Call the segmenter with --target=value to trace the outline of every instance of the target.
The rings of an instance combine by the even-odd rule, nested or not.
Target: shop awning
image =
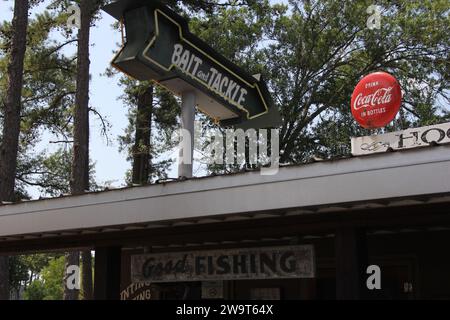
[[[300,215],[308,213],[324,213],[390,206],[415,204],[421,201],[450,202],[450,145],[395,152],[280,168],[279,173],[272,176],[262,176],[259,171],[173,182],[74,196],[32,201],[0,206],[0,241],[7,241],[78,233],[105,232],[138,228],[157,228],[225,221],[274,217],[281,215]]]

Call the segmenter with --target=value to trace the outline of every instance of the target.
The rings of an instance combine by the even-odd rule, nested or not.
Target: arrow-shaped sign
[[[106,6],[104,10],[119,19],[124,20],[126,32],[126,43],[111,63],[122,71],[139,80],[154,80],[177,94],[184,90],[195,90],[202,99],[198,99],[200,109],[225,125],[231,125],[242,124],[247,127],[254,122],[254,127],[275,126],[279,123],[279,114],[272,106],[270,96],[266,86],[259,75],[251,76],[222,56],[201,40],[190,33],[186,20],[168,8],[154,1],[122,0]]]

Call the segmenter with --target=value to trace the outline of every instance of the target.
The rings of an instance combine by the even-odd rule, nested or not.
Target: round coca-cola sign
[[[380,128],[385,126],[394,119],[401,106],[402,94],[400,86],[397,80],[390,74],[383,72],[375,72],[364,77],[357,85],[353,93],[351,101],[351,110],[354,117],[361,126],[368,129]]]

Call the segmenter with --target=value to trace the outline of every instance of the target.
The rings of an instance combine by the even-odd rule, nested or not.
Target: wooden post
[[[120,300],[121,263],[121,247],[103,247],[95,249],[95,266],[94,289],[94,300]]]
[[[336,298],[339,300],[351,300],[362,299],[366,297],[365,292],[367,291],[365,278],[368,258],[366,239],[366,234],[364,230],[348,227],[337,229],[335,234],[336,264]]]

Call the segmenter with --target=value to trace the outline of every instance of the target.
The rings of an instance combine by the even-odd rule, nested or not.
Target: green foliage
[[[67,20],[67,15],[65,11],[58,11],[56,2],[53,2],[52,10],[38,14],[29,21],[27,41],[27,48],[24,65],[24,84],[22,92],[22,101],[23,105],[16,189],[19,198],[29,198],[26,189],[30,187],[37,187],[43,195],[56,196],[69,192],[69,184],[71,172],[71,152],[73,117],[73,109],[76,87],[76,58],[63,54],[63,49],[77,40],[63,29]],[[5,22],[0,27],[0,101],[4,99],[6,84],[6,70],[11,26],[10,22]],[[46,150],[38,153],[34,151],[38,144],[42,145],[45,140],[58,146],[55,151],[51,153]],[[51,33],[56,31],[64,33],[64,40],[58,41],[49,37]],[[91,162],[90,171],[92,189],[96,189],[96,184],[94,180],[94,164]],[[103,133],[107,134],[109,124],[105,122]],[[4,108],[0,103],[0,119]],[[92,108],[96,116],[101,116]]]
[[[173,162],[169,159],[158,159],[162,154],[167,151],[173,146],[170,140],[171,135],[173,131],[178,125],[178,116],[180,112],[180,105],[173,95],[163,88],[155,86],[153,93],[153,99],[151,109],[151,125],[150,129],[151,143],[150,150],[146,150],[150,155],[151,160],[150,180],[157,179],[166,178],[168,169]],[[137,104],[138,96],[150,86],[155,85],[148,82],[140,82],[123,76],[120,80],[120,84],[124,89],[124,93],[121,98],[128,110],[128,125],[125,129],[124,134],[118,137],[120,152],[127,152],[127,161],[133,161],[133,152],[142,152],[146,146],[135,146],[135,140],[137,113]],[[131,176],[128,171],[125,178],[128,185],[131,185]]]
[[[24,292],[24,298],[27,300],[62,300],[63,296],[63,279],[64,275],[65,261],[64,256],[60,256],[49,261],[48,265],[42,269],[40,278],[34,280]]]
[[[25,260],[20,256],[13,256],[9,258],[9,282],[11,290],[17,292],[19,291],[23,283],[27,282],[29,279],[28,266]]]
[[[49,264],[52,260],[62,256],[59,254],[34,254],[30,255],[14,256],[9,258],[10,280],[10,284],[12,291],[16,293],[20,292],[22,288],[28,288],[32,285],[31,291],[38,290],[41,288],[36,280],[39,280],[42,272]],[[33,295],[37,295],[39,293],[33,293]]]
[[[284,5],[261,2],[256,6],[223,7],[214,14],[198,14],[191,22],[192,30],[221,53],[253,73],[261,73],[268,82],[275,104],[282,114],[283,124],[280,129],[280,149],[281,163],[301,163],[316,155],[326,158],[347,155],[350,151],[350,137],[442,122],[449,120],[450,3],[444,0],[432,1],[376,1],[382,8],[381,30],[369,30],[366,25],[369,16],[365,11],[374,2],[369,0],[349,1],[326,0],[292,1]],[[360,128],[350,116],[350,97],[355,86],[364,75],[379,70],[387,71],[397,77],[404,91],[403,108],[396,119],[385,129],[370,131]],[[216,165],[210,168],[210,172],[223,172],[225,167]],[[232,166],[224,171],[240,169]]]
[[[27,49],[24,64],[24,85],[22,91],[22,104],[21,127],[16,190],[20,198],[27,198],[26,188],[30,186],[40,186],[44,192],[53,194],[66,192],[68,185],[66,166],[53,173],[54,165],[60,160],[64,160],[63,150],[49,156],[46,152],[34,153],[34,147],[40,142],[45,134],[52,135],[65,143],[70,141],[72,120],[71,109],[74,101],[75,87],[75,64],[73,58],[65,56],[61,51],[65,46],[75,41],[69,38],[62,43],[49,39],[50,33],[60,28],[65,22],[58,13],[45,11],[29,21],[27,40]],[[0,99],[4,99],[6,87],[6,64],[9,54],[10,32],[11,24],[6,21],[0,28]],[[3,111],[3,104],[0,104],[0,118]]]
[[[28,287],[24,293],[24,297],[23,295],[24,300],[45,300],[46,294],[46,289],[45,285],[42,281],[38,280],[34,280]]]

